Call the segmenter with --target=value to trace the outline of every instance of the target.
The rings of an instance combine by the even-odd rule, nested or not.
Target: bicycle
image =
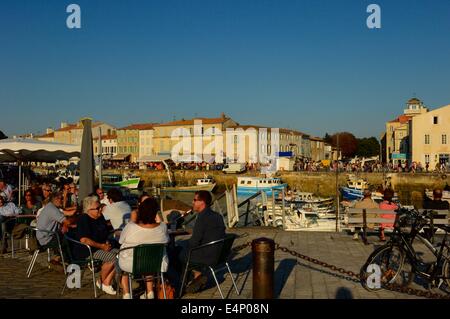
[[[366,290],[373,291],[379,290],[393,284],[401,286],[408,286],[416,275],[425,280],[428,285],[428,289],[437,287],[450,294],[450,266],[449,245],[447,241],[449,228],[447,225],[435,226],[433,222],[433,211],[424,211],[422,214],[415,210],[398,209],[394,226],[394,230],[388,242],[384,245],[374,250],[369,257],[361,269],[360,274],[361,283]],[[433,254],[436,259],[434,262],[428,263],[423,262],[418,256],[413,246],[418,240],[422,244]],[[374,266],[368,267],[374,264],[378,266],[380,271],[379,285],[374,285],[369,283],[374,273]],[[444,233],[442,241],[435,246],[432,244],[434,235],[437,229],[442,229]]]

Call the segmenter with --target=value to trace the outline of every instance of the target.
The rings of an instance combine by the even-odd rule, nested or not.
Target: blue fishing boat
[[[287,188],[287,183],[282,183],[281,178],[265,177],[238,177],[237,188],[237,195],[249,195],[254,194],[260,191],[264,191],[266,194],[271,195],[274,191],[276,196],[283,188]]]

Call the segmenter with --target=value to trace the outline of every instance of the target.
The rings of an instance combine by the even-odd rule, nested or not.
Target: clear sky
[[[322,137],[325,132],[349,131],[358,136],[379,136],[386,122],[402,112],[405,102],[415,94],[431,108],[450,104],[450,0],[397,0],[393,1],[331,0],[292,1],[288,0],[102,0],[0,0],[0,129],[7,135],[30,132],[43,132],[46,127],[58,127],[61,121],[73,122],[86,115],[121,127],[136,122],[155,122],[199,116],[216,117],[224,112],[240,123],[292,128]],[[367,6],[374,2],[381,6],[382,29],[372,31],[366,27]],[[67,29],[66,24],[66,6],[75,2],[81,6],[81,29]]]

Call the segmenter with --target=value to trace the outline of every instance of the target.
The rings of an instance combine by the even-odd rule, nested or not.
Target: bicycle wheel
[[[442,267],[442,272],[443,282],[440,288],[447,293],[450,294],[450,263],[446,260],[445,260]]]
[[[361,283],[364,288],[370,291],[376,291],[381,289],[388,284],[396,283],[403,284],[404,279],[401,273],[405,259],[405,255],[402,249],[396,245],[384,245],[373,252],[369,257],[364,265],[361,269],[360,274]],[[380,270],[380,278],[379,285],[370,281],[375,278],[372,276],[373,272],[368,272],[369,265],[377,265]],[[396,282],[398,278],[400,282]]]

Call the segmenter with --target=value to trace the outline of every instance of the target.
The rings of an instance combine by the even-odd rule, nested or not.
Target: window
[[[442,144],[447,144],[447,136],[448,135],[444,134],[442,136]]]
[[[431,135],[427,134],[425,136],[425,144],[430,144],[430,136]]]
[[[245,181],[243,180],[242,179],[241,184],[245,184]]]
[[[429,154],[425,154],[425,163],[430,163],[430,155]]]
[[[215,134],[215,127],[213,125],[212,130],[212,134]]]
[[[439,117],[435,116],[433,118],[433,124],[438,124],[438,118]]]
[[[234,137],[234,144],[238,144],[238,137],[236,134]]]

